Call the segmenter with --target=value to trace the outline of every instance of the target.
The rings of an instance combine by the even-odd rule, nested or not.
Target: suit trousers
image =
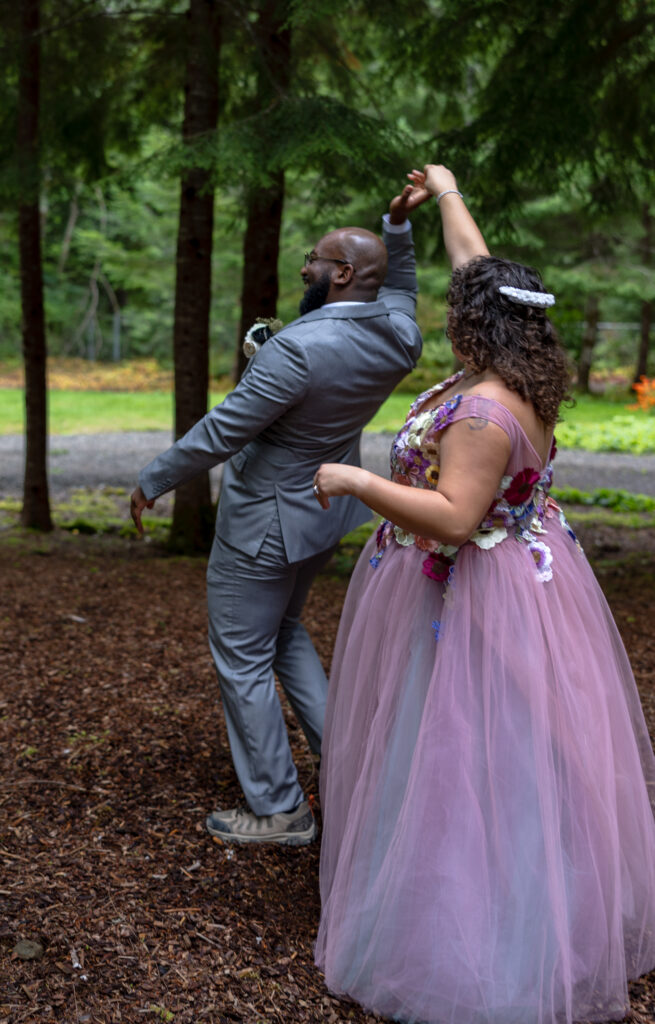
[[[291,753],[283,713],[275,686],[276,673],[313,753],[320,753],[327,688],[326,674],[300,617],[312,580],[333,554],[334,547],[291,565],[287,560],[279,520],[276,514],[258,556],[252,557],[227,544],[216,534],[208,565],[207,576],[210,648],[215,663],[234,766],[250,810],[259,816],[292,810],[304,799]]]

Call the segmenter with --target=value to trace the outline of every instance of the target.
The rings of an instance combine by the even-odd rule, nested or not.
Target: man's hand
[[[401,224],[406,220],[409,213],[430,198],[430,193],[425,186],[425,179],[423,173],[415,170],[408,175],[412,183],[403,188],[402,193],[391,200],[389,208],[389,216],[391,224]]]
[[[130,513],[140,536],[143,537],[144,533],[141,517],[144,508],[152,509],[154,505],[154,499],[148,501],[139,485],[131,495],[130,506]]]

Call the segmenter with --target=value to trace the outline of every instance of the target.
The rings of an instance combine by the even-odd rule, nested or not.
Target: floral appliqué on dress
[[[548,494],[551,487],[556,446],[554,438],[548,462],[543,470],[526,467],[513,476],[504,476],[491,506],[479,526],[466,543],[487,550],[511,537],[527,546],[534,561],[537,580],[544,583],[552,579],[552,552],[540,536],[545,534],[544,520],[556,516],[581,551],[580,546],[562,511]],[[427,400],[457,382],[462,376],[461,372],[420,395],[411,406],[405,424],[394,440],[391,452],[391,478],[395,483],[436,490],[439,477],[439,433],[452,422],[463,395],[458,394],[435,408],[417,412]],[[445,587],[445,597],[454,580],[456,556],[460,548],[410,533],[388,521],[383,521],[378,529],[376,554],[369,560],[376,569],[386,549],[393,541],[405,547],[414,545],[427,553],[421,567],[423,573]],[[435,638],[439,639],[439,624],[434,622]]]

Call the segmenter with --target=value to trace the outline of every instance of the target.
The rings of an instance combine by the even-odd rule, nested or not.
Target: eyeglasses
[[[304,266],[306,267],[318,260],[334,262],[340,263],[346,265],[352,265],[347,259],[324,257],[314,251],[310,252],[305,252],[304,257]],[[355,272],[355,268],[353,268],[353,273]]]

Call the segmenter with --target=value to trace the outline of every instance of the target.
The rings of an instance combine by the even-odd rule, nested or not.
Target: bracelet
[[[449,189],[443,191],[436,196],[436,201],[438,205],[441,199],[441,198],[447,194],[451,193],[456,194],[463,199],[462,193],[455,189]]]

